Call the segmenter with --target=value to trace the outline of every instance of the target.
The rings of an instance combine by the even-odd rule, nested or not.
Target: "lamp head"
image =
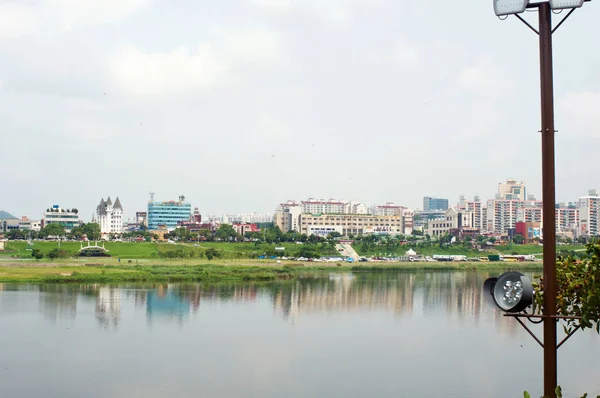
[[[497,16],[502,16],[521,13],[524,12],[530,0],[494,0],[494,11]]]
[[[530,279],[521,273],[512,271],[504,273],[497,278],[490,278],[485,281],[484,286],[484,295],[488,303],[505,312],[521,312],[533,303],[533,287]]]

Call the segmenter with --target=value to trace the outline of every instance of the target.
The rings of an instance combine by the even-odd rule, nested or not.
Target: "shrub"
[[[40,249],[33,249],[32,252],[32,257],[38,260],[42,258],[43,258],[43,253],[41,253]]]

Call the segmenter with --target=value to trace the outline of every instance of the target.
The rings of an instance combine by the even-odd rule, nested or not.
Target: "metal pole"
[[[542,175],[543,195],[543,264],[544,296],[544,313],[547,317],[544,321],[544,396],[552,398],[556,397],[555,389],[557,385],[557,343],[556,320],[549,317],[556,315],[556,228],[555,205],[555,149],[554,136],[555,132],[554,119],[553,77],[551,9],[548,2],[539,3],[539,29],[541,93]]]

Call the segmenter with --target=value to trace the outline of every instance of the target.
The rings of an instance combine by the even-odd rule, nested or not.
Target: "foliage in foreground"
[[[568,333],[578,327],[583,329],[595,327],[596,331],[600,334],[600,242],[588,244],[585,257],[577,259],[571,256],[558,259],[556,265],[557,289],[557,315],[582,317],[579,319],[572,319],[566,320],[565,332]],[[534,283],[535,301],[533,309],[534,313],[541,314],[543,310],[544,297],[543,282],[543,277],[539,277],[539,283]]]

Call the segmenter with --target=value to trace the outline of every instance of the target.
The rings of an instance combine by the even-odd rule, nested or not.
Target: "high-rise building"
[[[118,196],[113,204],[109,196],[106,201],[102,198],[96,210],[96,221],[100,226],[100,231],[102,236],[106,236],[110,234],[121,234],[123,231],[123,209]]]
[[[44,227],[50,224],[59,224],[65,227],[66,232],[70,232],[72,228],[81,225],[78,214],[78,209],[63,209],[58,205],[54,205],[45,211],[42,221],[42,226]]]
[[[273,220],[275,225],[279,227],[284,233],[292,231],[300,232],[300,216],[302,213],[302,206],[294,201],[288,201],[288,202],[280,204],[276,212]]]
[[[528,199],[526,192],[526,187],[524,182],[517,182],[516,180],[512,180],[508,179],[505,183],[498,183],[498,191],[499,199],[510,200],[518,200],[523,201]]]
[[[192,214],[191,204],[184,201],[184,197],[180,196],[178,201],[154,202],[148,202],[148,229],[153,230],[159,229],[159,227],[165,227],[170,230],[176,228],[178,222],[189,220]]]
[[[576,231],[579,223],[579,212],[575,205],[571,204],[567,206],[563,204],[558,206],[555,211],[556,221],[556,232],[559,233],[570,231]]]
[[[486,232],[500,234],[508,232],[509,229],[515,228],[515,223],[517,222],[518,210],[524,208],[539,208],[539,214],[541,218],[541,213],[542,201],[536,201],[512,200],[502,199],[492,199],[487,201],[487,211],[485,215],[487,223],[484,227]],[[531,217],[537,210],[532,210],[528,213],[524,213],[523,217]]]
[[[472,213],[473,223],[471,226],[478,229],[481,233],[484,224],[483,220],[483,208],[482,203],[479,196],[475,196],[473,201],[466,200],[465,196],[461,194],[458,207],[459,210],[465,210]]]
[[[589,190],[589,196],[579,197],[578,210],[579,221],[578,236],[591,237],[597,237],[600,233],[600,220],[599,216],[600,210],[600,197],[595,190]]]
[[[423,212],[438,211],[444,211],[449,208],[448,199],[433,197],[425,196],[423,199]]]

